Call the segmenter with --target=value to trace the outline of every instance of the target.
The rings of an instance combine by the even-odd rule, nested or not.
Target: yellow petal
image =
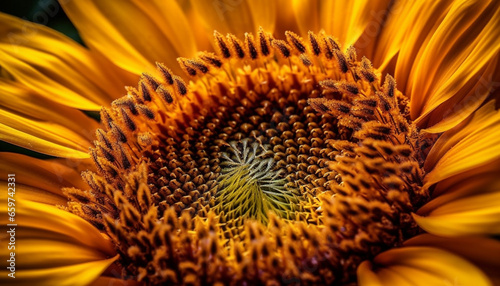
[[[107,105],[110,101],[123,93],[123,83],[113,75],[116,68],[108,65],[103,65],[103,61],[99,61],[86,49],[65,36],[44,26],[25,21],[15,17],[0,13],[0,66],[17,80],[47,98],[64,105],[86,110],[99,110],[101,105]]]
[[[41,234],[51,232],[59,234],[61,240],[69,241],[76,245],[81,245],[102,253],[108,256],[114,255],[114,249],[110,242],[104,238],[98,230],[89,223],[76,215],[49,205],[33,202],[21,200],[14,195],[16,212],[15,217],[15,222],[22,228],[33,228]],[[0,196],[0,208],[2,215],[0,218],[0,224],[5,226],[8,222],[7,209],[7,192],[3,192]]]
[[[176,61],[176,57],[191,57],[195,52],[195,45],[188,20],[176,1],[140,1],[136,0],[116,1],[61,1],[64,10],[78,30],[86,45],[105,56],[118,66],[130,72],[137,74],[147,71],[155,70],[155,61],[163,62],[173,69],[180,70]]]
[[[372,264],[368,261],[363,262],[358,269],[358,279],[360,286],[371,285],[476,285],[491,285],[491,282],[486,275],[475,266],[469,262],[462,258],[449,252],[437,248],[427,247],[405,247],[389,250],[378,255],[374,258]]]
[[[491,101],[477,111],[468,119],[456,127],[444,133],[435,143],[428,155],[424,166],[425,170],[429,172],[424,179],[424,187],[428,187],[436,183],[453,176],[475,168],[492,161],[500,157],[500,130],[498,127],[500,123],[500,112],[495,110],[495,102]]]
[[[19,199],[47,204],[57,206],[65,206],[67,202],[67,197],[64,196],[60,190],[61,195],[44,189],[25,185],[20,183],[16,183],[16,198]],[[0,181],[0,188],[7,190],[8,188],[8,183],[5,181]],[[7,176],[5,176],[3,180],[7,180]],[[20,176],[17,177],[20,178]]]
[[[385,67],[396,54],[397,60],[394,76],[400,90],[406,91],[411,69],[419,53],[428,43],[443,19],[449,11],[449,7],[453,2],[453,0],[439,1],[407,1],[404,0],[395,2],[389,13],[387,22],[383,28],[374,48],[373,62],[375,66]]]
[[[118,258],[115,254],[112,244],[95,228],[87,222],[77,216],[52,206],[23,200],[17,197],[17,192],[23,192],[16,188],[15,203],[15,221],[8,220],[6,191],[1,193],[0,208],[2,215],[0,219],[2,233],[8,233],[14,226],[15,230],[15,249],[8,249],[6,245],[0,249],[0,256],[5,257],[10,256],[10,252],[15,252],[16,264],[16,285],[87,285],[97,278],[106,268]],[[4,270],[11,264],[5,259],[1,259],[0,264],[2,270],[0,280],[3,286],[13,282],[7,274],[11,272]],[[16,223],[16,226],[6,225]],[[8,196],[12,202],[12,197]]]
[[[498,180],[498,174],[500,174],[500,158],[484,165],[483,165],[470,170],[464,173],[453,176],[438,183],[435,187],[432,193],[432,198],[437,198],[451,193],[455,198],[464,197],[468,195],[492,192],[500,188],[500,180]]]
[[[87,246],[52,239],[30,238],[24,238],[18,235],[21,231],[22,225],[16,229],[16,239],[20,246],[16,248],[16,260],[22,261],[22,269],[42,269],[59,267],[100,260],[106,258],[103,254]],[[7,247],[3,247],[0,251],[1,257],[8,257],[11,251],[9,251]],[[1,264],[6,264],[3,260]]]
[[[84,158],[88,157],[88,148],[98,125],[96,121],[86,116],[80,111],[56,103],[39,96],[12,82],[4,81],[0,81],[0,120],[5,127],[0,131],[0,136],[1,140],[39,152],[55,156],[74,158]]]
[[[444,103],[440,105],[427,116],[422,118],[421,122],[416,122],[423,126],[431,126],[422,130],[423,132],[432,133],[442,133],[456,126],[468,117],[481,106],[488,97],[492,89],[492,83],[499,79],[492,80],[492,75],[497,65],[495,60],[485,68],[485,71],[477,75],[477,81],[471,81],[472,88],[467,85],[463,86],[463,91],[458,91],[456,96],[452,97]],[[486,78],[490,78],[490,80],[486,80]]]
[[[425,215],[438,208],[453,201],[469,197],[498,192],[500,189],[500,180],[498,180],[498,175],[500,172],[500,160],[496,160],[467,172],[447,179],[437,184],[431,193],[432,199],[423,206],[419,208],[417,213],[420,215]]]
[[[374,271],[372,271],[373,264],[369,261],[365,261],[358,267],[357,272],[357,274],[358,284],[362,286],[383,286],[382,282]]]
[[[59,285],[61,286],[90,285],[107,268],[118,258],[118,256],[113,258],[103,260],[77,264],[73,265],[43,269],[29,270],[21,269],[16,271],[15,285],[20,285],[33,286],[31,285],[48,286]],[[0,273],[1,277],[0,280],[5,286],[12,282],[11,278],[7,276],[10,272],[2,270]]]
[[[29,149],[36,150],[41,153],[56,156],[72,158],[88,158],[89,156],[84,150],[84,148],[62,138],[58,138],[58,142],[54,143],[44,138],[39,138],[38,136],[43,137],[47,137],[43,135],[46,130],[54,130],[62,133],[63,134],[70,134],[71,131],[62,129],[52,124],[38,124],[40,127],[29,127],[33,122],[17,117],[20,122],[16,123],[15,128],[0,123],[0,140]],[[0,110],[0,120],[4,120],[5,116],[9,116],[9,114],[3,114]]]
[[[191,1],[196,15],[201,16],[203,22],[207,31],[211,33],[216,30],[224,34],[231,33],[238,37],[243,38],[245,32],[256,33],[260,25],[264,30],[272,32],[274,30],[278,9],[278,1],[270,1],[262,0],[254,1],[250,0],[234,1],[225,1],[218,0],[214,1]]]
[[[500,242],[496,240],[482,237],[457,237],[451,238],[441,237],[429,234],[425,234],[414,237],[403,244],[406,246],[425,246],[439,248],[456,254],[467,260],[480,268],[483,272],[487,274],[494,285],[500,285],[500,272],[497,270],[500,269],[500,247]]]
[[[60,188],[69,187],[84,189],[88,187],[83,181],[81,177],[80,172],[76,170],[79,164],[84,165],[86,163],[78,161],[74,162],[67,160],[62,161],[46,160],[42,160],[30,157],[25,155],[12,153],[0,153],[0,180],[6,180],[8,174],[16,174],[16,183],[37,188],[42,189],[57,195],[64,196]]]
[[[367,0],[357,1],[320,1],[294,0],[293,7],[301,33],[305,36],[309,30],[317,32],[323,29],[326,33],[335,36],[344,48],[354,44],[359,40],[357,48],[364,48],[370,44],[376,37],[369,37],[370,33],[366,33],[366,38],[360,38],[370,25],[377,25],[377,23],[383,22],[384,12],[388,10],[390,1],[371,1]]]
[[[497,27],[500,23],[500,4],[497,0],[489,2],[477,0],[475,1],[458,1],[454,3],[426,46],[421,48],[421,55],[415,60],[416,64],[412,70],[409,86],[406,93],[411,98],[410,111],[412,119],[420,121],[442,103],[455,96],[459,96],[465,92],[462,88],[472,81],[477,81],[477,75],[497,54],[500,47],[500,31]]]
[[[445,236],[471,235],[476,234],[482,235],[485,234],[500,234],[500,188],[493,193],[471,196],[444,203],[437,207],[421,209],[413,216],[419,226],[428,232],[433,234]]]
[[[95,121],[82,113],[72,108],[56,103],[51,100],[45,98],[40,95],[16,82],[8,80],[0,80],[0,104],[1,108],[28,118],[54,122],[58,124],[73,130],[82,136],[92,138],[95,127],[100,126]]]

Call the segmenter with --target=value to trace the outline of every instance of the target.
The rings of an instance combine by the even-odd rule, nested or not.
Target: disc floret
[[[276,170],[272,152],[257,142],[253,142],[249,139],[245,139],[240,142],[231,141],[227,152],[222,153],[221,173],[218,179],[219,188],[216,194],[216,203],[214,210],[223,216],[222,221],[232,224],[241,223],[243,219],[251,218],[267,224],[269,212],[273,212],[284,219],[293,219],[298,208],[300,193],[288,186],[283,169]]]

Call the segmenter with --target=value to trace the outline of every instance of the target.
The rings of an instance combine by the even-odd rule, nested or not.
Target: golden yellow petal
[[[108,259],[66,266],[56,267],[44,269],[29,270],[21,269],[16,272],[15,285],[23,285],[30,286],[34,285],[47,286],[52,286],[56,285],[61,286],[89,285],[100,276],[102,272],[112,264],[118,257],[117,255],[116,257]],[[2,286],[3,285],[10,285],[7,283],[12,283],[12,278],[7,276],[9,272],[5,270],[0,271]]]
[[[366,261],[361,264],[358,270],[358,279],[360,286],[371,285],[447,285],[447,283],[451,285],[492,285],[491,282],[485,274],[475,266],[461,257],[446,251],[437,248],[429,247],[405,247],[386,251],[376,256],[372,263]],[[372,284],[371,281],[377,282]]]
[[[125,1],[60,1],[63,8],[76,27],[87,46],[105,56],[118,66],[130,72],[137,74],[147,71],[154,71],[156,61],[160,61],[174,69],[179,69],[175,59],[180,56],[189,57],[195,53],[195,44],[188,20],[176,1],[139,1],[127,0]]]
[[[372,264],[368,261],[364,261],[358,268],[357,272],[359,285],[364,286],[380,286],[389,285],[408,286],[412,286],[416,285],[411,281],[411,275],[415,275],[414,269],[405,269],[404,274],[400,274],[401,268],[399,272],[391,269],[383,269],[379,270],[376,274],[371,270]]]
[[[406,91],[409,78],[412,67],[422,48],[428,44],[434,33],[449,10],[449,7],[455,0],[427,1],[403,1],[396,1],[388,16],[387,22],[383,29],[374,48],[374,52],[373,61],[376,67],[379,62],[382,67],[386,66],[393,57],[397,54],[397,61],[394,74],[399,90]]]
[[[432,197],[434,198],[433,203],[438,198],[445,195],[453,195],[454,198],[459,198],[474,194],[479,194],[492,192],[500,188],[500,180],[498,180],[498,174],[500,174],[500,159],[496,159],[486,164],[475,168],[464,173],[453,176],[438,183],[435,187],[432,193]]]
[[[456,254],[464,258],[480,268],[484,272],[485,272],[493,283],[493,285],[500,285],[500,273],[498,270],[500,266],[500,244],[497,240],[481,237],[457,237],[451,238],[441,237],[429,234],[423,234],[410,239],[403,244],[406,246],[425,246],[439,248]]]
[[[14,194],[16,212],[15,221],[21,228],[33,228],[41,234],[49,232],[59,233],[60,240],[69,241],[76,245],[81,245],[102,253],[108,256],[114,255],[114,249],[110,242],[104,238],[98,230],[89,223],[76,215],[49,205],[35,202],[25,201],[18,198],[16,199]],[[0,208],[2,215],[0,218],[0,224],[5,226],[8,222],[7,209],[7,204],[8,200],[5,191],[0,198]]]
[[[240,38],[243,38],[245,32],[256,33],[260,25],[265,31],[272,31],[274,30],[278,9],[278,1],[273,1],[259,0],[255,1],[251,0],[229,1],[216,0],[214,1],[191,1],[196,15],[200,17],[207,31],[211,33],[216,30],[223,34],[230,33],[235,35]]]
[[[357,274],[358,284],[361,286],[383,286],[382,282],[374,271],[372,271],[373,264],[369,261],[363,261],[365,262],[361,263],[357,270]]]
[[[475,168],[492,161],[496,159],[500,156],[500,130],[498,127],[500,123],[500,112],[495,109],[495,102],[491,101],[477,111],[468,119],[461,124],[443,134],[436,142],[427,156],[424,168],[429,172],[424,179],[424,187],[428,187],[436,183],[453,176]]]
[[[101,260],[107,258],[103,254],[87,246],[51,239],[32,238],[30,239],[19,237],[16,232],[17,244],[20,247],[16,247],[16,260],[22,261],[21,269],[43,269],[59,267],[78,264],[88,262]],[[2,257],[8,257],[11,251],[7,247],[3,247],[0,250],[0,254]],[[0,262],[3,270],[7,266],[5,261]]]
[[[0,81],[0,105],[3,109],[13,113],[21,115],[27,118],[53,122],[63,126],[74,131],[80,135],[86,137],[90,140],[93,136],[94,131],[99,125],[96,121],[90,118],[79,111],[61,104],[56,103],[29,89],[16,82],[4,79]]]
[[[429,114],[429,116],[422,117],[421,121],[416,123],[422,126],[431,126],[422,131],[429,133],[441,133],[450,129],[456,126],[468,117],[481,106],[490,95],[493,88],[494,83],[500,81],[500,74],[494,75],[496,78],[492,75],[497,67],[498,67],[496,59],[486,66],[484,71],[478,74],[476,78],[477,81],[471,81],[470,84],[463,86],[462,90],[458,91],[458,95],[452,97],[448,100],[440,105]]]
[[[380,0],[374,1],[365,0],[361,1],[337,1],[333,0],[327,1],[320,1],[294,0],[293,7],[299,28],[302,34],[306,35],[309,30],[317,32],[323,29],[326,33],[330,34],[337,38],[342,46],[346,48],[351,45],[353,45],[359,40],[358,49],[362,49],[368,46],[375,38],[369,36],[369,32],[364,39],[360,38],[370,25],[377,25],[378,22],[383,22],[383,18],[382,14],[389,9],[389,1]]]
[[[0,209],[2,214],[0,221],[2,232],[11,235],[6,231],[11,231],[12,226],[6,224],[15,222],[15,249],[1,248],[0,253],[2,257],[10,256],[10,252],[15,252],[16,264],[16,285],[87,285],[97,278],[107,267],[117,259],[112,245],[98,230],[79,217],[55,207],[33,202],[25,201],[16,196],[22,189],[16,189],[16,195],[4,197],[3,192],[0,201]],[[5,269],[12,263],[6,260],[0,261],[0,265],[2,269],[0,281],[7,285],[12,282],[11,277],[7,276],[11,272]],[[12,203],[12,196],[15,200],[15,221],[8,221],[7,209],[8,197]]]
[[[399,52],[397,66],[398,72],[394,74],[400,90],[404,90],[409,71],[408,69],[422,44],[432,36],[433,31],[436,27],[435,23],[441,19],[443,14],[447,12],[446,8],[452,0],[447,1],[395,1],[384,16],[383,11],[378,12],[378,21],[371,23],[371,31],[372,39],[369,53],[367,56],[372,59],[374,66],[384,69]],[[404,73],[401,75],[401,67],[404,67]]]
[[[500,233],[500,188],[493,193],[471,196],[448,202],[434,208],[424,208],[425,212],[420,210],[413,216],[419,226],[428,232],[433,234],[445,236],[471,235],[476,234],[482,235],[487,234],[496,234]]]
[[[55,156],[60,156],[72,158],[84,158],[88,157],[87,151],[96,128],[98,127],[98,123],[94,120],[86,116],[81,112],[72,108],[56,103],[37,95],[14,82],[8,81],[0,81],[0,116],[2,124],[7,126],[6,129],[13,130],[11,133],[6,130],[0,131],[0,136],[7,142],[21,146],[28,149]]]
[[[475,1],[458,1],[454,3],[426,46],[421,48],[420,54],[415,61],[415,65],[412,69],[409,85],[406,93],[411,99],[410,113],[412,119],[420,121],[442,103],[455,96],[460,96],[468,92],[462,88],[472,81],[476,82],[478,73],[495,58],[500,48],[500,31],[497,27],[500,23],[500,4],[497,0],[489,2],[477,0]]]
[[[84,162],[64,160],[60,161],[50,160],[42,160],[30,157],[25,155],[12,153],[0,153],[0,180],[7,180],[8,174],[16,174],[16,183],[45,190],[59,196],[64,196],[60,188],[73,187],[85,190],[88,186],[82,180],[80,172],[76,170],[80,162],[83,166]]]
[[[50,130],[53,127],[64,134],[67,132],[68,134],[72,131],[62,129],[50,124],[41,124],[43,128],[30,127],[29,124],[34,123],[27,120],[23,120],[20,122],[15,124],[15,128],[0,123],[0,140],[29,149],[36,150],[41,153],[56,156],[72,158],[88,158],[89,156],[80,145],[78,146],[69,142],[63,138],[59,138],[59,142],[54,143],[49,140],[37,137],[47,137],[46,135],[42,135],[46,129]],[[0,121],[5,118],[0,112]],[[63,146],[64,145],[69,145],[69,147]]]
[[[56,206],[59,205],[66,205],[67,201],[67,197],[63,196],[62,191],[59,191],[60,194],[48,191],[44,189],[25,185],[20,183],[16,183],[16,198],[19,199],[27,200]],[[5,190],[9,189],[8,188],[8,183],[5,181],[0,181],[0,187]],[[7,180],[7,175],[5,175],[4,179]],[[5,197],[6,193],[0,197]]]
[[[464,181],[460,181],[455,185],[451,188],[446,190],[444,193],[437,194],[436,195],[434,191],[432,195],[434,198],[420,208],[418,209],[417,213],[421,215],[427,214],[434,210],[443,206],[453,201],[479,195],[496,192],[500,191],[500,183],[498,179],[498,172],[489,178],[475,177]]]
[[[83,47],[65,36],[44,26],[19,19],[15,17],[0,13],[0,65],[12,76],[24,85],[36,91],[43,96],[58,103],[80,109],[89,110],[99,110],[101,105],[107,105],[110,101],[123,93],[123,84],[112,76],[114,69],[110,66],[103,66],[103,61],[97,61],[91,53]]]
[[[0,140],[42,153],[54,156],[72,158],[89,158],[86,149],[89,145],[88,140],[76,134],[71,130],[50,122],[43,122],[31,120],[0,109],[0,135]]]

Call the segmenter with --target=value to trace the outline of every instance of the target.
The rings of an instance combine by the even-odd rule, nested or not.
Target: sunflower
[[[60,1],[61,6],[78,30],[86,46],[80,45],[54,30],[0,13],[0,140],[53,157],[43,160],[20,154],[0,153],[2,218],[1,284],[40,285],[500,285],[500,243],[492,236],[500,234],[500,114],[497,110],[500,38],[500,1],[469,1],[101,1]]]

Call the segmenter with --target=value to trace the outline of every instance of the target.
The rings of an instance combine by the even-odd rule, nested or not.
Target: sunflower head
[[[479,0],[423,1],[298,1],[87,1],[58,1],[80,33],[84,47],[47,28],[0,13],[0,139],[42,153],[75,161],[80,166],[69,165],[69,160],[40,160],[19,154],[0,154],[0,170],[4,189],[16,187],[16,192],[0,192],[1,212],[16,204],[16,254],[21,264],[16,282],[28,286],[36,280],[43,285],[123,284],[142,285],[425,285],[456,284],[489,286],[499,282],[500,243],[486,236],[500,234],[499,181],[500,112],[496,103],[500,44],[500,2]],[[11,284],[10,274],[0,276],[0,284]],[[0,225],[7,226],[10,215],[0,219]],[[202,31],[213,30],[213,41]]]
[[[97,131],[97,140],[91,154],[98,171],[83,173],[91,190],[67,189],[70,209],[110,235],[121,255],[120,262],[127,273],[149,283],[170,283],[280,280],[306,272],[309,276],[300,278],[317,282],[350,281],[361,261],[414,235],[418,229],[410,214],[428,198],[427,191],[421,188],[423,153],[426,141],[409,119],[407,99],[396,89],[395,79],[388,75],[383,82],[367,58],[357,59],[356,51],[350,46],[344,53],[334,37],[310,32],[306,41],[291,31],[286,33],[286,41],[276,39],[261,29],[257,35],[246,34],[244,39],[214,32],[218,54],[201,52],[193,59],[179,58],[178,62],[190,79],[189,83],[158,63],[158,76],[144,74],[137,87],[127,87],[128,94],[101,111],[102,128]],[[314,265],[312,272],[305,268]]]

